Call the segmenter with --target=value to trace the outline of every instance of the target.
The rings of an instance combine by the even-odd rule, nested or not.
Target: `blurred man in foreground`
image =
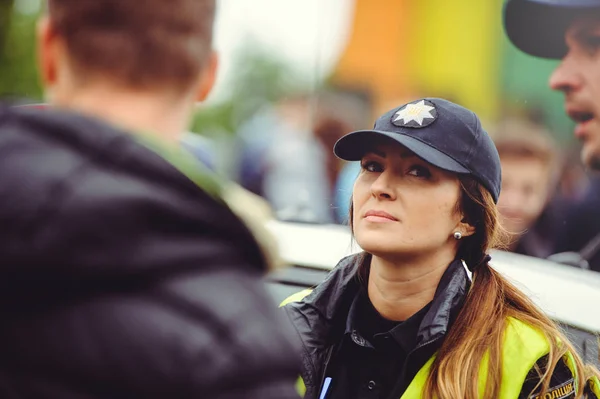
[[[493,137],[500,156],[502,171],[502,192],[498,203],[502,224],[511,235],[509,250],[517,253],[544,258],[551,255],[556,232],[552,215],[542,214],[550,199],[556,179],[558,159],[554,145],[549,135],[542,127],[524,120],[514,118],[505,120],[497,128]]]
[[[576,122],[575,135],[583,144],[581,156],[584,163],[592,169],[600,169],[600,0],[508,0],[505,7],[504,20],[507,34],[516,47],[529,54],[543,58],[562,59],[561,63],[552,74],[549,82],[552,89],[563,92],[565,97],[565,109],[569,117]]]
[[[48,0],[48,12],[38,24],[39,67],[53,110],[0,108],[0,306],[3,314],[0,340],[0,397],[63,398],[293,398],[297,367],[294,348],[261,279],[271,260],[268,250],[262,250],[251,230],[225,203],[230,191],[178,148],[179,134],[184,132],[195,102],[205,99],[213,85],[217,61],[211,45],[215,3],[211,0]]]

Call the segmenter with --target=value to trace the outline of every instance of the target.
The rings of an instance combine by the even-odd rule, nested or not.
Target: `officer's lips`
[[[586,110],[569,107],[567,111],[568,116],[577,124],[574,132],[576,137],[581,140],[585,138],[587,130],[589,126],[595,119],[594,113]]]

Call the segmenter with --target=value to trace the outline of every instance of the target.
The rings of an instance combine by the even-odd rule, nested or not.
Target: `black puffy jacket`
[[[163,159],[128,135],[93,119],[60,111],[0,108],[0,356],[0,398],[297,398],[293,385],[299,371],[294,344],[261,280],[267,264],[250,231],[222,202],[212,197]]]

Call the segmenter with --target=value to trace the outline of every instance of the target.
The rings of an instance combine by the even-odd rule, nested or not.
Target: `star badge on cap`
[[[421,128],[430,125],[437,117],[437,112],[433,103],[426,100],[421,100],[416,102],[407,104],[398,110],[392,117],[392,123],[397,126],[404,127]]]

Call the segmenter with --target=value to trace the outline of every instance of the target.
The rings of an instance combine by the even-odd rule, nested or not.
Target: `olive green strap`
[[[183,148],[178,145],[170,145],[166,142],[149,134],[142,133],[135,136],[140,143],[150,150],[163,158],[215,199],[222,202],[223,187],[215,175],[203,164],[196,159],[193,155]]]

